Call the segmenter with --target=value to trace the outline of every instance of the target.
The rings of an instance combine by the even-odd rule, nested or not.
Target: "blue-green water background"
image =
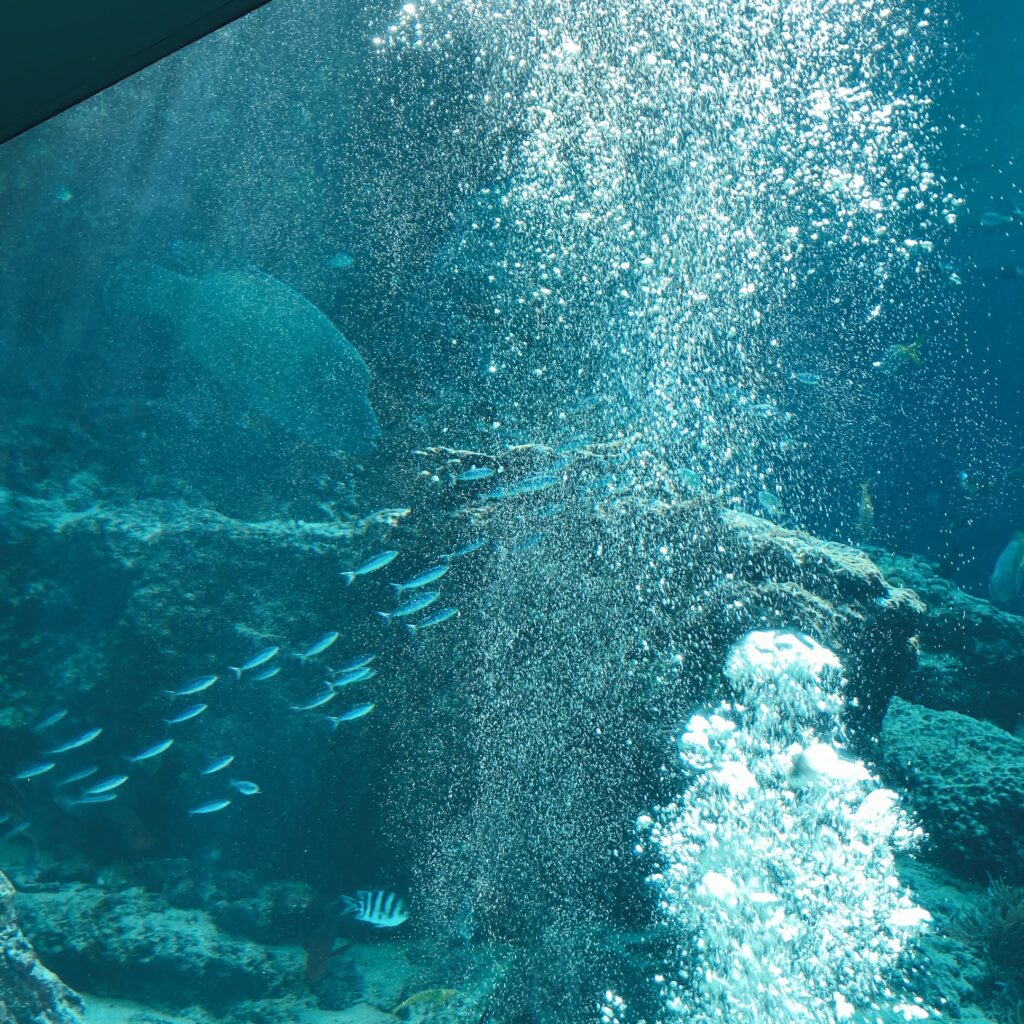
[[[243,520],[322,520],[328,507],[354,513],[416,505],[414,448],[476,441],[492,422],[494,441],[555,443],[596,428],[586,402],[600,399],[598,430],[610,435],[637,425],[629,393],[609,386],[587,357],[584,323],[557,334],[565,348],[544,351],[550,372],[536,379],[528,359],[492,384],[474,337],[452,337],[450,313],[469,309],[501,334],[502,314],[487,310],[487,298],[444,277],[444,246],[464,229],[471,197],[505,187],[523,124],[512,101],[507,121],[484,116],[476,99],[480,73],[469,45],[382,59],[370,40],[394,15],[387,7],[279,1],[0,149],[0,393],[5,425],[3,487],[32,494],[87,471],[124,500],[179,499]],[[1024,411],[1019,310],[1024,281],[1004,271],[1024,264],[1024,227],[984,229],[978,219],[1024,195],[1024,113],[1015,99],[1024,92],[1024,12],[1010,3],[951,11],[930,71],[933,165],[967,207],[939,244],[960,282],[900,278],[899,316],[868,332],[822,338],[820,293],[783,313],[795,342],[781,375],[827,366],[818,385],[786,390],[785,410],[807,453],[793,472],[785,504],[792,523],[822,537],[856,542],[860,483],[868,480],[876,514],[872,544],[926,556],[963,588],[983,594],[995,557],[1024,519]],[[211,264],[258,266],[316,303],[358,349],[372,371],[371,399],[384,435],[373,455],[355,460],[301,441],[247,413],[176,356],[164,333],[114,316],[104,298],[107,278],[121,259],[167,261],[170,247],[183,240]],[[267,769],[298,799],[268,800],[267,816],[242,828],[218,820],[203,834],[181,816],[180,787],[147,791],[144,831],[160,854],[223,859],[323,886],[407,885],[413,856],[381,835],[381,809],[417,777],[401,729],[370,729],[353,742],[361,773],[352,785],[347,766],[295,745],[256,698],[235,696],[229,711],[258,738]],[[64,565],[62,604],[17,602],[10,640],[31,650],[31,685],[68,695],[45,667],[74,664],[88,691],[69,699],[82,721],[98,716],[141,743],[153,715],[150,692],[239,656],[238,605],[219,607],[217,583],[202,570],[203,550],[181,550],[196,561],[197,616],[170,645],[195,657],[165,665],[152,650],[121,650],[122,664],[108,657],[90,680],[89,645],[122,619],[131,573],[96,590],[88,559]],[[269,559],[230,583],[260,605],[299,602],[310,639],[326,628],[343,628],[350,653],[384,642],[387,667],[409,664],[407,642],[374,632],[375,590],[339,612],[336,558],[317,572]],[[419,713],[422,691],[485,658],[487,609],[480,606],[476,627],[437,647],[397,697],[407,715]],[[117,861],[127,856],[123,832],[100,819],[70,822],[55,848]],[[843,382],[889,349],[921,340],[922,366],[847,389]],[[14,547],[6,572],[21,593],[43,585],[54,564],[29,541]],[[463,571],[454,591],[468,610],[487,561]],[[423,544],[423,557],[466,539],[441,525]],[[3,754],[5,770],[33,754],[26,737]],[[456,762],[440,768],[470,791],[473,772]],[[638,791],[661,784],[637,765]],[[754,509],[758,488],[750,483],[740,497]],[[551,327],[538,312],[536,336]]]

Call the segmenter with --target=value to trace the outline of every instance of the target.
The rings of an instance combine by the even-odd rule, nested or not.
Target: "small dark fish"
[[[440,610],[425,618],[418,623],[414,624],[406,624],[406,628],[409,633],[413,635],[423,630],[440,624],[458,615],[458,609],[453,607]]]
[[[435,582],[443,577],[449,570],[449,566],[445,564],[439,564],[423,571],[404,583],[394,583],[388,584],[397,594],[401,594],[405,591],[417,589]]]
[[[426,608],[440,597],[440,591],[427,591],[398,607],[395,611],[388,613],[379,611],[375,613],[382,618],[385,622],[389,623],[395,618],[411,615]]]
[[[98,727],[86,731],[77,737],[76,737],[57,747],[46,752],[49,754],[57,754],[80,748],[92,742],[102,733],[103,729]]]
[[[460,483],[478,481],[490,478],[494,475],[495,471],[492,467],[475,467],[475,466],[457,474],[456,481]]]
[[[256,783],[248,780],[236,780],[232,779],[229,784],[240,793],[246,796],[259,795],[262,791]]]
[[[54,784],[54,788],[58,788],[82,781],[92,776],[98,771],[98,767],[92,766],[76,772]]]
[[[298,656],[304,660],[319,654],[331,647],[340,635],[338,631],[334,631],[326,634]]]
[[[387,566],[398,556],[399,552],[395,550],[390,550],[378,554],[351,571],[342,573],[342,577],[347,584],[351,584],[357,577],[369,574]]]
[[[229,766],[235,759],[234,755],[223,755],[213,761],[205,768],[199,772],[203,775],[211,775]]]
[[[232,803],[230,799],[224,798],[208,802],[192,809],[188,812],[190,816],[214,813],[224,809]]]
[[[375,707],[375,703],[362,703],[337,716],[326,716],[328,721],[332,723],[332,729],[336,729],[339,724],[356,720],[369,714]]]
[[[192,706],[173,717],[168,719],[164,719],[165,723],[169,725],[179,724],[192,719],[200,715],[207,709],[208,705],[200,703]]]
[[[42,762],[27,767],[12,775],[12,779],[16,781],[26,781],[32,779],[48,772],[56,766],[54,762]]]
[[[236,679],[241,679],[243,673],[259,667],[265,664],[278,655],[280,648],[277,646],[270,646],[259,652],[250,658],[240,666],[236,667],[230,667],[230,671],[236,674]]]
[[[128,779],[127,775],[122,774],[110,777],[84,791],[83,796],[96,796],[108,793],[124,784]]]
[[[173,698],[192,695],[203,691],[216,683],[219,677],[218,675],[205,675],[194,679],[187,683],[181,688],[177,690],[165,690],[164,692],[169,696]]]
[[[174,743],[173,739],[168,738],[157,743],[145,749],[138,754],[133,756],[126,756],[125,759],[133,763],[138,763],[158,756],[163,753]]]
[[[33,727],[33,731],[37,733],[41,732],[57,724],[65,718],[68,713],[68,709],[61,709],[47,716]]]

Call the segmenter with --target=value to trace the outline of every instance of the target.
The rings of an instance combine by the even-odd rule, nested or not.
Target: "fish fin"
[[[344,580],[346,585],[353,583],[356,577],[356,573],[352,572],[343,572],[341,575]]]
[[[384,620],[388,625],[392,620],[392,614],[380,611],[375,613]]]

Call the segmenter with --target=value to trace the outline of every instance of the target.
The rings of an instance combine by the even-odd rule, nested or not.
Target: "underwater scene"
[[[6,1024],[795,1024],[1024,1021],[1024,6],[939,0],[277,0],[0,147],[0,1020]]]

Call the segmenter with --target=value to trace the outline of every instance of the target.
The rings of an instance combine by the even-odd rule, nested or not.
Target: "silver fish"
[[[101,727],[96,727],[85,732],[61,745],[46,752],[49,754],[57,754],[80,748],[94,741],[103,731]]]
[[[341,574],[347,585],[352,583],[357,577],[369,574],[387,566],[398,556],[399,552],[395,550],[389,550],[376,555],[353,570]]]
[[[126,756],[125,759],[133,763],[138,763],[158,756],[163,753],[174,743],[174,739],[168,738],[157,743],[145,749],[138,754],[133,756]]]
[[[262,650],[250,658],[239,667],[229,666],[231,672],[235,673],[236,679],[240,680],[244,672],[260,667],[276,657],[280,650],[279,646],[271,646]]]
[[[259,795],[262,791],[256,783],[248,780],[237,780],[231,779],[230,783],[232,787],[245,796]]]
[[[108,793],[86,794],[78,798],[64,801],[60,801],[62,805],[70,808],[75,806],[99,804],[113,801],[118,798],[118,794],[113,792],[106,792]]]
[[[457,608],[452,607],[440,610],[425,618],[419,622],[414,624],[406,624],[406,628],[409,633],[413,635],[420,631],[440,624],[454,617],[459,613]]]
[[[235,759],[234,755],[223,755],[213,761],[205,768],[199,772],[203,775],[211,775],[229,766]]]
[[[450,567],[446,564],[439,564],[420,573],[404,583],[394,583],[388,584],[397,594],[401,594],[405,591],[421,588],[440,579],[448,572]]]
[[[336,690],[352,684],[365,681],[374,677],[377,675],[376,670],[369,667],[364,667],[347,673],[334,679],[328,684]]]
[[[456,481],[459,483],[472,482],[490,478],[496,471],[490,467],[479,467],[475,466],[461,472],[456,475]]]
[[[380,611],[376,612],[385,622],[389,623],[395,618],[408,616],[424,609],[429,606],[440,597],[440,591],[427,591],[399,607],[390,613]]]
[[[280,666],[274,666],[250,677],[251,681],[260,682],[268,680],[276,676],[281,670]]]
[[[326,634],[298,656],[304,660],[319,654],[331,647],[340,635],[338,631],[334,631]]]
[[[82,796],[98,796],[109,792],[123,785],[128,779],[127,775],[122,774],[111,777],[85,790]]]
[[[0,836],[0,842],[5,842],[23,833],[31,827],[31,823],[27,821],[23,821],[12,826]]]
[[[95,774],[98,770],[98,766],[92,766],[76,772],[54,784],[54,788],[58,788],[78,782],[88,778]]]
[[[54,762],[43,762],[23,768],[12,776],[12,779],[16,781],[26,781],[32,779],[48,772],[56,766]]]
[[[339,676],[364,668],[376,659],[377,654],[365,654],[351,659],[333,672],[334,677]]]
[[[449,562],[453,559],[463,557],[478,550],[487,544],[487,539],[482,538],[470,542],[443,556],[441,561]]]
[[[362,703],[337,716],[326,716],[327,720],[331,723],[332,730],[337,728],[339,724],[346,722],[354,721],[367,715],[375,708],[375,703]]]
[[[68,709],[61,709],[47,716],[33,727],[33,731],[37,733],[41,732],[60,722],[68,715]]]
[[[208,802],[190,810],[188,815],[203,815],[217,812],[226,808],[231,804],[231,799],[223,798]]]
[[[165,690],[164,692],[169,696],[173,698],[191,695],[201,692],[208,688],[218,681],[219,675],[205,675],[194,679],[187,683],[181,688],[177,690]]]
[[[325,691],[304,704],[296,705],[291,705],[292,709],[298,711],[307,711],[324,705],[336,697],[336,691],[332,688]]]
[[[165,723],[169,725],[179,724],[192,719],[203,713],[207,709],[208,705],[201,703],[189,707],[172,718],[164,719]]]

